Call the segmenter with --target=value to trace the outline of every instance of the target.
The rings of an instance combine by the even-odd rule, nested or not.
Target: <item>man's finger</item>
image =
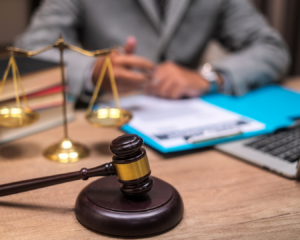
[[[182,97],[183,93],[182,94],[183,90],[180,86],[174,86],[170,91],[170,98],[175,99],[180,99],[178,98]]]
[[[137,72],[123,68],[115,68],[114,70],[114,74],[117,80],[118,79],[125,80],[129,83],[127,84],[140,84],[150,80],[148,76],[147,75],[140,72]]]
[[[167,98],[171,97],[170,96],[171,89],[172,89],[174,84],[170,79],[166,78],[164,80],[163,78],[158,86],[157,85],[156,92],[157,92],[159,96]]]
[[[153,73],[152,82],[154,86],[156,86],[160,84],[161,84],[161,80],[164,79],[168,78],[173,73],[175,72],[172,72],[172,69],[170,69],[163,64],[161,65],[160,65],[154,69]]]
[[[117,85],[118,91],[120,94],[130,92],[136,89],[136,88],[131,87],[133,86],[126,85],[121,82],[117,82]]]
[[[124,46],[124,53],[127,54],[133,54],[135,51],[137,43],[136,38],[133,36],[129,36],[126,41],[126,44]]]
[[[155,66],[156,65],[152,62],[142,57],[141,57],[134,55],[120,55],[113,60],[113,61],[115,64],[122,65],[126,67],[143,69],[144,70],[153,70]]]

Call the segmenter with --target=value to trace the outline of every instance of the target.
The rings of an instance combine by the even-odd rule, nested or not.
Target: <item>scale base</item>
[[[43,154],[47,159],[58,162],[63,163],[77,162],[79,160],[87,156],[89,152],[88,151],[86,147],[78,143],[73,143],[70,139],[66,138],[60,142],[49,147],[43,152]]]
[[[92,230],[103,234],[120,237],[141,237],[155,235],[163,233],[175,227],[182,220],[184,207],[181,197],[176,189],[169,184],[157,178],[153,177],[154,185],[150,192],[143,196],[137,197],[128,197],[121,193],[120,188],[120,184],[115,176],[100,178],[93,182],[83,189],[76,200],[75,213],[78,220],[82,225]]]

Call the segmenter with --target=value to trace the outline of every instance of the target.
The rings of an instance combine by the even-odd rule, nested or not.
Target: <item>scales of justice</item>
[[[11,67],[13,77],[16,100],[16,107],[0,107],[0,127],[12,128],[23,127],[32,124],[38,120],[38,114],[32,111],[28,105],[28,103],[14,56],[27,57],[31,57],[54,48],[58,48],[60,53],[60,63],[63,91],[63,101],[64,133],[64,138],[59,142],[50,146],[44,151],[43,155],[50,160],[57,161],[62,163],[75,162],[87,156],[88,152],[87,148],[81,144],[73,141],[68,137],[67,118],[67,100],[65,88],[66,84],[64,65],[63,53],[65,49],[69,49],[90,57],[105,56],[115,49],[111,49],[97,50],[92,52],[84,50],[78,47],[65,43],[61,35],[58,40],[53,44],[39,50],[33,51],[28,51],[21,49],[10,47],[6,48],[10,51],[10,59],[2,81],[0,87],[0,95],[4,86],[8,73]],[[119,127],[131,120],[132,114],[128,111],[121,108],[118,93],[111,62],[109,57],[106,57],[103,65],[92,97],[86,112],[86,119],[95,127]],[[93,108],[106,72],[108,71],[114,99],[117,107],[115,108],[99,108],[95,110]],[[19,87],[23,96],[23,102],[21,103],[19,95]]]
[[[102,234],[121,237],[141,237],[161,234],[175,227],[182,220],[184,208],[181,197],[177,190],[166,182],[151,176],[151,170],[146,151],[143,147],[143,139],[136,134],[125,134],[113,140],[110,145],[110,150],[114,155],[111,162],[89,169],[83,168],[79,171],[17,182],[0,185],[0,197],[77,180],[87,180],[91,177],[105,176],[86,186],[78,195],[75,205],[75,214],[79,222],[87,228]],[[0,107],[0,126],[11,128],[23,127],[33,123],[38,119],[38,115],[29,108],[14,56],[30,57],[53,48],[58,48],[60,52],[60,62],[62,79],[64,103],[63,107],[64,121],[64,139],[60,142],[51,146],[44,151],[44,156],[51,160],[61,162],[74,162],[86,156],[88,152],[84,146],[69,139],[67,130],[65,82],[63,56],[63,51],[67,48],[92,57],[108,55],[113,49],[90,52],[65,43],[62,36],[52,45],[36,51],[30,51],[14,48],[7,48],[12,53],[0,87],[0,94],[11,66],[16,96],[16,107]],[[94,127],[118,127],[128,122],[132,117],[131,113],[121,108],[116,85],[109,57],[106,57],[102,69],[86,114],[86,118]],[[93,107],[101,86],[106,69],[108,70],[115,102],[117,106],[116,108],[101,108],[94,110]],[[19,95],[18,85],[20,85],[23,97],[23,103],[25,107],[21,106]]]

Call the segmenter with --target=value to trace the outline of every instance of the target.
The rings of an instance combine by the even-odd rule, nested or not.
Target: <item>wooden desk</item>
[[[178,226],[165,234],[154,237],[154,239],[269,239],[283,239],[287,240],[300,238],[300,183],[295,181],[286,179],[253,166],[214,150],[207,150],[183,156],[166,159],[148,148],[147,149],[153,176],[156,176],[172,184],[180,193],[183,199],[185,207],[184,218]],[[89,231],[76,221],[74,210],[74,204],[77,196],[81,189],[94,179],[86,181],[76,181],[33,191],[0,198],[0,239],[114,239]],[[42,155],[42,151],[51,144],[58,141],[62,136],[62,128],[60,127],[21,139],[0,147],[0,167],[1,171],[0,184],[27,179],[79,170],[83,167],[92,167],[111,161],[111,154],[108,150],[109,141],[123,133],[115,129],[95,129],[84,120],[83,112],[78,112],[76,121],[69,125],[71,138],[87,145],[91,150],[90,156],[80,162],[69,164],[59,164],[45,159]],[[300,89],[300,81],[288,81],[287,85]]]

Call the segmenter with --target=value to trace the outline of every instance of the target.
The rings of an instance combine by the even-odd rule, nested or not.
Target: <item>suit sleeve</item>
[[[242,95],[251,90],[260,86],[279,81],[280,77],[285,73],[290,61],[287,49],[281,37],[267,24],[265,20],[253,7],[247,0],[229,0],[223,1],[216,30],[216,37],[222,45],[233,52],[223,59],[212,63],[213,68],[218,71],[225,73],[230,80],[232,93],[236,95]]]
[[[35,50],[40,49],[57,41],[59,34],[61,34],[66,42],[80,47],[79,40],[79,30],[83,21],[84,21],[81,6],[80,0],[45,0],[35,13],[27,29],[15,42],[15,46],[28,50]],[[64,61],[67,67],[66,72],[67,79],[69,86],[69,93],[78,97],[82,89],[84,80],[86,73],[91,67],[95,60],[94,58],[85,56],[75,52],[66,49],[64,52]],[[53,49],[36,56],[38,58],[53,61],[59,61],[59,54],[58,49]]]

